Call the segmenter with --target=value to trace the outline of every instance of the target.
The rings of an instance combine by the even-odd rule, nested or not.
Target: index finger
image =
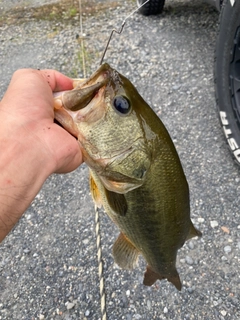
[[[52,91],[55,92],[69,90],[73,89],[73,80],[70,78],[55,70],[49,69],[42,69],[44,70],[39,70],[40,73],[47,82],[49,85]]]

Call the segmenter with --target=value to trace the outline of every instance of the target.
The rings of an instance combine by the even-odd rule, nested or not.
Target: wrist
[[[30,176],[34,176],[41,180],[45,180],[55,169],[55,164],[53,160],[49,155],[49,153],[46,147],[42,141],[35,132],[35,130],[31,130],[27,125],[17,128],[8,130],[7,135],[3,133],[4,125],[0,130],[0,151],[1,149],[0,158],[1,158],[0,165],[0,173],[6,171],[4,168],[12,166],[11,168],[15,174],[20,173],[24,176],[28,171],[31,172]],[[29,181],[29,176],[25,178]],[[11,134],[9,131],[11,130]]]
[[[26,137],[24,145],[15,138],[2,139],[2,136],[0,139],[0,201],[1,205],[0,210],[0,243],[21,217],[22,215],[29,206],[39,191],[52,169],[46,158],[41,156],[34,147],[34,143],[30,144]]]

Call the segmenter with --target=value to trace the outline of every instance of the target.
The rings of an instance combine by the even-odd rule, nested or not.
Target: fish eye
[[[125,96],[119,95],[121,96],[116,96],[113,100],[113,106],[117,112],[121,113],[123,115],[127,115],[131,110],[131,104],[129,100]]]

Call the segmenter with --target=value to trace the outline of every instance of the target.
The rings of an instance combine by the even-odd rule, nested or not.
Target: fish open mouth
[[[84,82],[80,81],[80,85],[72,90],[54,93],[54,104],[55,122],[61,126],[65,129],[71,134],[78,139],[78,132],[76,126],[76,118],[79,120],[83,119],[94,106],[93,99],[97,97],[101,91],[102,94],[104,89],[108,81],[106,75],[99,74],[97,78],[90,78]],[[96,82],[93,85],[92,82]]]
[[[101,88],[106,85],[107,79],[103,79],[102,81],[97,82],[97,83],[87,87],[81,88],[77,88],[72,90],[54,94],[54,105],[55,109],[59,109],[59,108],[63,107],[67,110],[74,111],[78,111],[86,107],[98,92],[100,88]]]
[[[77,138],[76,124],[74,124],[76,117],[81,121],[87,114],[91,108],[92,108],[100,102],[100,100],[94,98],[98,98],[98,94],[103,96],[104,90],[109,82],[116,78],[115,72],[106,62],[100,66],[98,70],[92,74],[89,78],[85,80],[81,79],[74,81],[74,89],[72,90],[62,92],[54,93],[54,103],[55,119],[59,124]],[[92,103],[94,99],[95,103]]]

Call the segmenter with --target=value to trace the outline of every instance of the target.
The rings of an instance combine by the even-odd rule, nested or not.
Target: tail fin
[[[159,273],[154,272],[149,265],[148,267],[147,265],[147,269],[145,273],[144,278],[143,284],[147,286],[150,286],[155,283],[156,280],[158,280],[166,279],[170,282],[180,291],[182,287],[181,281],[178,273],[176,269],[175,270],[171,275],[167,276],[163,276]]]

